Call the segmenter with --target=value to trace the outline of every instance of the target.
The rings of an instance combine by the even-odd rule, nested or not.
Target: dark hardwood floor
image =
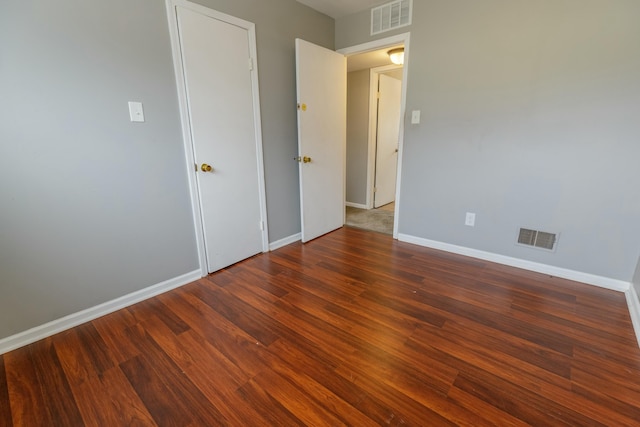
[[[0,426],[118,426],[141,425],[184,426],[332,426],[336,425],[503,426],[640,426],[640,356],[623,294],[552,277],[398,242],[384,234],[344,228],[307,244],[295,244],[250,259],[188,285],[7,354],[0,358]]]

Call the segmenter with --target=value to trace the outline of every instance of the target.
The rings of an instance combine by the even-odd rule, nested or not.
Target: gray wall
[[[198,269],[173,68],[164,1],[152,0],[73,1],[9,0],[0,3],[0,254],[0,339],[27,329]],[[297,167],[292,157],[297,153],[294,64],[294,37],[298,36],[332,48],[333,42],[333,20],[291,0],[237,0],[202,2],[257,24],[257,31],[270,239],[274,240],[300,232]],[[144,102],[146,123],[129,123],[127,100]]]
[[[632,0],[550,0],[528,1],[496,0],[415,0],[413,25],[381,36],[410,31],[407,111],[422,110],[422,124],[411,126],[406,117],[399,227],[401,233],[631,282],[640,253],[640,199],[637,188],[640,176],[637,160],[640,156],[640,121],[638,117],[640,98],[640,28],[640,2]],[[339,49],[371,40],[368,25],[368,10],[336,21],[336,44]],[[516,231],[521,226],[562,233],[555,253],[515,246]],[[466,211],[477,213],[475,228],[463,226]]]
[[[63,1],[15,1],[0,2],[0,183],[0,338],[106,301],[198,268],[175,85],[164,5],[156,0],[95,2]],[[144,102],[146,123],[129,122],[127,100]]]
[[[359,70],[347,74],[347,122],[346,187],[346,201],[363,205],[366,204],[367,186],[368,146],[370,69]]]

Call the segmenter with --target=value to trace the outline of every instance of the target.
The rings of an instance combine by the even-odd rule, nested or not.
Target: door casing
[[[404,126],[406,111],[406,104],[408,75],[410,51],[410,32],[400,34],[336,50],[348,57],[348,56],[355,55],[401,44],[404,45],[403,83],[402,87],[401,114],[398,150],[398,161],[396,183],[396,198],[394,215],[393,238],[398,239],[398,225],[400,212],[402,164],[404,139]],[[367,204],[373,204],[373,196],[367,191]],[[372,141],[371,126],[369,128],[369,141]],[[372,184],[367,188],[373,188]],[[371,155],[368,160],[371,161]]]
[[[262,230],[262,251],[267,252],[269,248],[264,171],[259,94],[255,24],[185,0],[166,0],[166,5],[174,68],[176,79],[187,172],[194,224],[200,271],[203,277],[208,274],[204,235],[204,225],[195,168],[195,160],[189,116],[187,92],[182,64],[180,44],[178,32],[176,6],[184,7],[213,18],[244,29],[248,32],[250,56],[252,60],[251,78],[253,96],[252,105],[254,113],[254,121],[257,161],[257,166]]]

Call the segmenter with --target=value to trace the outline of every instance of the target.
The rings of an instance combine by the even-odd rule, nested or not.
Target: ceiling
[[[355,55],[347,57],[347,71],[349,72],[387,65],[392,65],[387,52],[391,49],[403,46],[400,45],[396,46],[392,46],[382,49]]]
[[[296,0],[299,2],[336,19],[357,12],[377,6],[384,3],[389,0]]]

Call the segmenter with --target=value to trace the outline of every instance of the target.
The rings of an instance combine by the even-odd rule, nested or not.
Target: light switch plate
[[[132,101],[128,102],[130,117],[131,122],[143,122],[145,121],[144,116],[143,106],[141,102],[135,102]]]
[[[475,225],[475,219],[476,215],[475,213],[467,212],[466,214],[465,221],[465,225],[467,226],[474,227]]]
[[[411,123],[414,124],[419,124],[420,122],[421,111],[419,110],[413,110],[412,112],[411,119]]]

